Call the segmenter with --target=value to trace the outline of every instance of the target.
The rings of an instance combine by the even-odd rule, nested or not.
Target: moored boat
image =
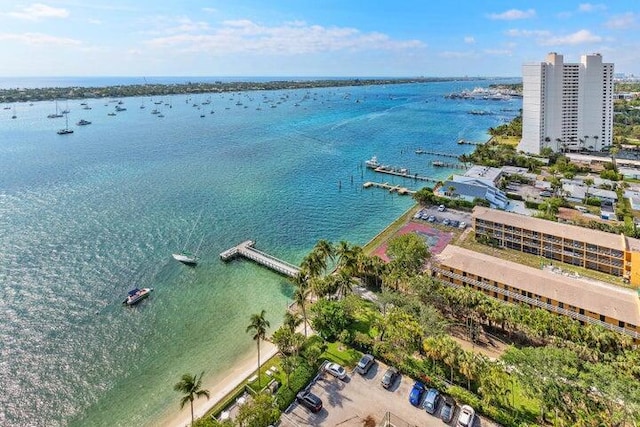
[[[76,125],[81,126],[88,125],[92,123],[91,121],[87,121],[87,120],[82,119],[76,123]]]
[[[142,300],[148,297],[153,288],[146,288],[138,289],[140,288],[135,288],[128,292],[127,296],[123,302],[123,304],[131,306],[137,304]]]
[[[197,265],[198,261],[198,257],[195,255],[188,252],[184,252],[177,253],[173,253],[172,255],[174,259],[187,265],[193,265],[193,266]]]
[[[365,162],[366,167],[374,169],[380,166],[380,164],[378,161],[376,156],[373,156],[373,157]]]

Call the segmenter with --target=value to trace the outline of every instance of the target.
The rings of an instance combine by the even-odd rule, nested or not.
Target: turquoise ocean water
[[[246,239],[256,239],[258,248],[297,264],[319,238],[362,245],[413,204],[412,200],[376,189],[362,190],[364,180],[386,181],[419,188],[413,181],[376,175],[362,166],[374,154],[382,163],[410,168],[411,172],[442,178],[453,172],[430,167],[434,157],[414,154],[416,148],[457,153],[469,152],[474,147],[456,144],[457,139],[487,140],[486,130],[515,116],[522,101],[444,100],[443,94],[492,83],[480,81],[296,90],[122,99],[126,111],[108,117],[116,104],[107,100],[87,100],[90,110],[83,110],[78,100],[57,103],[60,109],[69,108],[70,135],[56,135],[66,120],[45,118],[56,109],[53,101],[14,105],[17,119],[11,119],[13,110],[0,110],[0,403],[0,425],[19,426],[48,425],[134,426],[158,424],[160,418],[177,411],[179,396],[171,388],[184,372],[219,374],[256,347],[245,329],[250,315],[264,308],[275,330],[293,293],[287,279],[248,262],[221,263],[218,253]],[[202,238],[201,263],[194,269],[175,262],[170,254],[186,245],[193,249]],[[120,305],[127,291],[135,286],[155,288],[151,297],[135,308]],[[480,109],[493,113],[473,116],[467,112]],[[89,126],[74,125],[81,118],[94,122]],[[150,113],[154,107],[162,111],[164,119]]]

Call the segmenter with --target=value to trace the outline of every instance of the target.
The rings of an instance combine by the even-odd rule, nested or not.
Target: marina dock
[[[432,151],[420,149],[416,149],[418,150],[415,150],[415,154],[419,154],[417,155],[423,154],[436,156],[452,158],[456,158],[456,160],[459,156],[458,154],[454,154],[441,152]]]
[[[435,183],[439,182],[439,180],[418,175],[419,174],[411,174],[407,171],[400,172],[400,171],[393,170],[383,167],[378,167],[372,170],[375,172],[380,173],[412,179],[422,181],[430,182]]]
[[[401,187],[397,185],[393,185],[386,183],[381,183],[368,181],[363,184],[363,188],[372,188],[370,187],[386,189],[391,193],[396,192],[400,195],[411,195],[415,194],[415,191],[407,189],[406,187]]]
[[[459,163],[446,162],[438,161],[433,161],[431,166],[438,167],[443,167],[457,169],[469,169],[466,165]]]
[[[270,255],[262,251],[255,249],[255,242],[251,240],[247,240],[219,254],[222,261],[226,262],[231,260],[238,256],[241,256],[257,263],[283,275],[290,277],[295,277],[300,271],[299,267],[293,265]]]

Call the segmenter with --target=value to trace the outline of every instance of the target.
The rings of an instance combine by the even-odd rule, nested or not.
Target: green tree
[[[261,313],[251,315],[250,320],[250,324],[247,326],[246,331],[248,333],[253,333],[253,340],[256,341],[257,346],[258,360],[258,384],[261,384],[260,377],[260,342],[265,339],[267,330],[270,326],[269,321],[265,317],[266,311],[262,309]]]
[[[294,372],[296,368],[299,364],[298,358],[295,356],[287,356],[282,359],[281,366],[287,377],[287,387],[289,387],[290,381],[290,375]]]
[[[322,338],[329,340],[334,340],[340,334],[343,329],[347,328],[352,319],[350,313],[347,312],[345,304],[341,301],[332,301],[321,299],[310,308],[313,314],[311,322],[313,328]]]
[[[415,233],[409,233],[393,238],[389,241],[387,249],[387,254],[391,260],[391,264],[396,266],[407,274],[412,275],[418,274],[422,269],[426,260],[430,257],[429,248],[424,239]]]
[[[266,393],[259,393],[240,406],[236,420],[240,427],[262,427],[274,424],[277,422],[280,416],[280,411],[274,401],[273,396]]]
[[[208,400],[210,395],[208,390],[202,388],[202,379],[204,372],[199,375],[192,375],[187,373],[183,374],[180,381],[174,385],[174,391],[181,392],[183,396],[180,401],[180,408],[182,409],[188,402],[190,403],[191,417],[191,424],[193,425],[194,421],[193,402],[195,398],[199,398],[205,396]]]

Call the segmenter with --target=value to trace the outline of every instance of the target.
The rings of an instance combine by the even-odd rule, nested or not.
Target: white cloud
[[[602,4],[583,3],[579,5],[578,10],[581,12],[590,12],[603,11],[607,9],[606,5]]]
[[[633,13],[629,12],[624,14],[615,16],[608,20],[605,24],[606,27],[612,29],[627,29],[632,27],[636,25],[637,16]]]
[[[588,30],[583,29],[571,34],[566,35],[562,36],[553,36],[540,41],[540,44],[545,45],[574,45],[590,43],[600,42],[602,41],[602,37],[593,34]]]
[[[311,25],[301,21],[290,22],[277,26],[264,26],[249,20],[231,20],[223,22],[219,28],[212,29],[205,24],[193,26],[183,25],[183,30],[161,37],[156,37],[146,41],[147,45],[156,48],[175,48],[190,52],[206,52],[219,54],[245,52],[252,52],[264,54],[303,54],[334,51],[397,50],[422,48],[426,45],[418,40],[393,40],[388,35],[376,32],[363,33],[354,28],[342,27],[326,27],[318,25]],[[194,27],[197,31],[191,31]]]
[[[471,51],[443,51],[438,53],[438,56],[445,58],[452,59],[457,59],[474,58],[478,56],[479,55],[475,52]]]
[[[536,11],[533,9],[529,9],[525,11],[516,9],[511,9],[501,13],[493,13],[488,15],[489,18],[493,20],[515,20],[532,18],[536,16]]]
[[[36,21],[47,18],[67,18],[69,15],[69,11],[62,8],[56,8],[39,3],[36,3],[13,12],[9,12],[8,15],[15,18]]]
[[[102,21],[98,19],[88,19],[88,21],[87,22],[94,25],[101,25],[102,23]]]
[[[475,38],[472,36],[467,36],[465,37],[464,38],[464,42],[468,44],[475,44]]]
[[[218,11],[217,9],[209,7],[206,7],[202,8],[202,11],[206,13],[217,13]]]
[[[82,44],[81,41],[75,39],[60,37],[39,33],[0,33],[0,41],[10,41],[33,45],[73,45],[78,46]]]
[[[511,50],[507,49],[486,49],[482,52],[487,55],[500,56],[511,56],[513,52]]]
[[[512,37],[547,37],[551,35],[550,31],[544,30],[530,30],[510,29],[505,32],[506,35]]]

